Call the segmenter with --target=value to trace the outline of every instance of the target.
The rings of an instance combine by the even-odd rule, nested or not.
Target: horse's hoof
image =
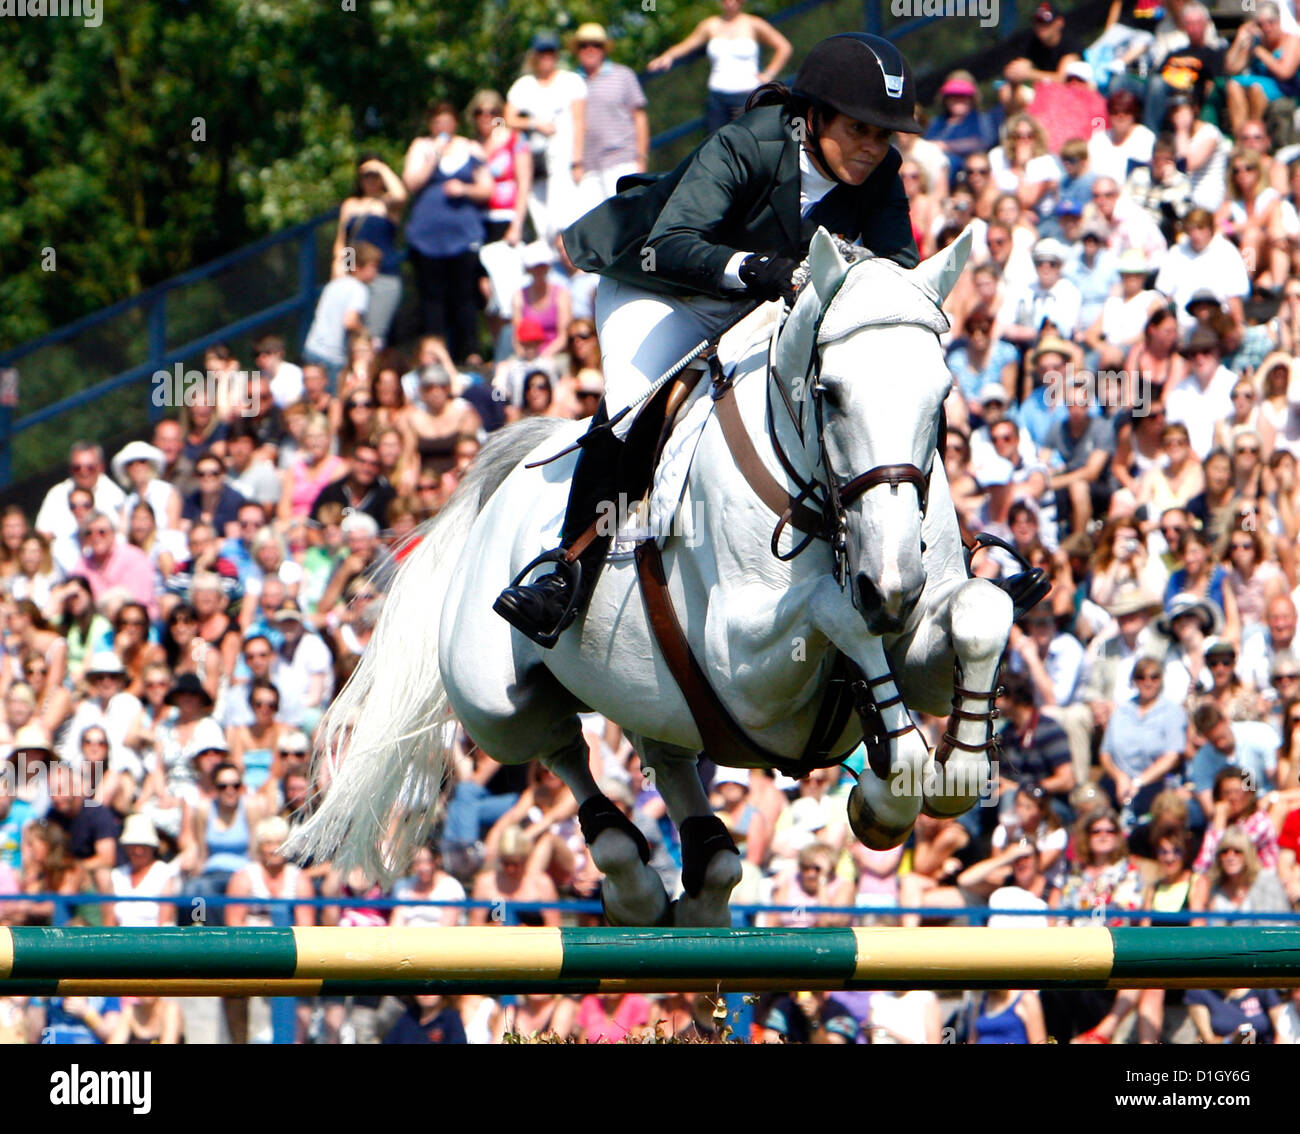
[[[859,786],[855,785],[850,792],[847,809],[850,826],[854,834],[862,844],[872,850],[883,851],[899,846],[906,840],[912,829],[912,822],[902,826],[884,824],[870,806]]]
[[[955,810],[948,810],[937,807],[931,798],[925,797],[922,801],[921,810],[927,817],[938,820],[943,820],[956,818],[970,810],[977,801],[969,801],[960,806]]]

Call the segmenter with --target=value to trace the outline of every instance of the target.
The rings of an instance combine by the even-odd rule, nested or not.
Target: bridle
[[[825,302],[813,330],[810,352],[800,383],[812,400],[818,454],[814,461],[820,473],[809,479],[800,474],[781,445],[773,414],[773,388],[777,392],[806,451],[808,443],[800,413],[791,401],[776,367],[776,348],[780,333],[774,334],[770,343],[767,370],[767,424],[770,441],[785,471],[800,489],[795,501],[801,505],[806,499],[820,509],[823,519],[823,530],[809,535],[785,555],[778,551],[779,535],[790,518],[789,510],[778,522],[770,543],[774,556],[786,561],[800,554],[817,537],[831,544],[836,580],[843,589],[852,573],[848,558],[847,535],[847,509],[868,490],[887,483],[896,494],[901,486],[910,484],[916,489],[922,518],[928,509],[929,472],[911,463],[882,464],[843,479],[833,470],[825,437],[825,387],[821,381],[822,349],[819,340],[822,322],[839,287]],[[854,607],[859,606],[857,587],[849,588]]]

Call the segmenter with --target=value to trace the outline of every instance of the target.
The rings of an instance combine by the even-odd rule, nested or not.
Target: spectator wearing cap
[[[529,213],[538,236],[550,244],[558,232],[575,219],[575,187],[571,172],[574,155],[574,104],[585,99],[586,87],[581,78],[573,72],[559,66],[560,40],[554,33],[542,32],[533,37],[524,64],[523,73],[507,91],[505,114],[506,126],[524,131],[533,157],[534,176],[529,195]]]
[[[949,156],[951,176],[955,178],[962,171],[964,159],[971,154],[984,154],[998,143],[997,113],[981,110],[979,90],[970,72],[958,69],[947,76],[938,93],[942,108],[930,122],[924,134],[925,139],[935,144]]]
[[[95,653],[87,665],[85,675],[90,692],[77,706],[67,730],[60,755],[63,760],[76,769],[81,764],[80,739],[87,728],[97,724],[104,728],[110,743],[110,763],[117,765],[130,758],[124,749],[126,738],[141,710],[141,704],[136,697],[126,691],[128,675],[120,657],[109,649]]]
[[[1022,290],[1009,292],[999,315],[999,323],[1004,338],[1016,344],[1026,345],[1036,342],[1050,323],[1051,332],[1065,339],[1070,339],[1078,328],[1082,298],[1076,285],[1061,276],[1068,253],[1064,245],[1047,237],[1035,243],[1032,255],[1036,276],[1036,281]]]
[[[1098,219],[1105,221],[1110,227],[1109,249],[1118,254],[1131,247],[1141,248],[1153,262],[1160,262],[1167,250],[1167,243],[1159,228],[1151,219],[1148,214],[1122,191],[1122,182],[1113,177],[1099,172],[1091,187],[1091,204],[1085,211],[1085,220]]]
[[[1105,301],[1115,292],[1118,281],[1118,256],[1108,249],[1109,226],[1094,217],[1079,226],[1079,247],[1070,250],[1064,271],[1064,278],[1078,288],[1080,295],[1079,332],[1086,332],[1099,316]]]
[[[53,486],[46,494],[32,527],[52,541],[76,535],[82,521],[71,510],[69,501],[70,493],[77,488],[93,493],[95,509],[111,517],[120,516],[126,495],[105,472],[104,450],[98,445],[87,441],[77,441],[71,447],[68,466],[69,477]]]
[[[276,684],[281,696],[280,719],[309,733],[313,731],[334,692],[333,661],[328,648],[319,635],[307,630],[302,614],[295,605],[286,605],[275,615],[275,624],[284,637],[277,651],[279,659],[276,669]]]
[[[1221,361],[1222,350],[1219,336],[1207,326],[1197,326],[1191,331],[1181,350],[1188,361],[1188,375],[1173,388],[1166,391],[1166,419],[1171,424],[1181,423],[1186,426],[1192,451],[1202,462],[1212,450],[1216,424],[1233,413],[1232,391],[1238,379]]]
[[[1044,82],[1064,82],[1067,63],[1082,60],[1083,45],[1078,36],[1067,28],[1065,15],[1053,0],[1042,0],[1033,11],[1032,32],[1025,55],[1011,60],[1004,68],[1003,76],[1008,83],[998,92],[1003,104],[1010,108],[1032,96],[1032,86]]]
[[[1057,239],[1073,254],[1078,254],[1083,207],[1079,201],[1062,197],[1057,203],[1053,215],[1040,223],[1038,231],[1042,236]]]
[[[154,572],[148,554],[118,536],[112,519],[108,514],[93,510],[81,523],[79,533],[82,556],[73,573],[86,579],[98,605],[110,591],[122,589],[135,601],[146,607],[152,620],[158,617],[157,598],[154,591]]]
[[[573,106],[575,143],[572,175],[579,188],[578,209],[584,213],[615,194],[620,176],[645,172],[650,140],[646,100],[633,70],[608,60],[609,39],[603,26],[590,22],[578,26],[571,43],[586,86],[586,97]]]
[[[567,287],[552,277],[554,255],[548,244],[535,240],[523,249],[523,266],[528,275],[528,283],[513,296],[513,322],[515,329],[516,350],[521,352],[524,321],[532,319],[542,332],[538,353],[542,358],[562,353],[568,347],[568,329],[572,314],[570,294]]]
[[[1165,658],[1164,683],[1166,697],[1181,703],[1212,688],[1212,682],[1204,652],[1207,642],[1214,641],[1223,629],[1223,609],[1211,598],[1188,592],[1176,593],[1167,603],[1166,609],[1156,621],[1156,627],[1171,643]]]
[[[180,838],[182,809],[185,800],[196,798],[198,775],[194,760],[198,754],[210,751],[224,752],[226,748],[225,736],[219,724],[210,715],[214,701],[196,673],[179,673],[164,698],[164,704],[174,710],[155,723],[155,760],[137,808],[150,814],[159,830],[164,831],[175,841]]]
[[[1141,249],[1129,249],[1120,255],[1116,265],[1119,287],[1118,294],[1107,294],[1085,334],[1085,341],[1090,349],[1097,352],[1099,369],[1121,369],[1131,351],[1141,343],[1148,321],[1154,312],[1165,306],[1165,301],[1159,293],[1146,287],[1151,268]]]
[[[1071,738],[1071,750],[1080,782],[1084,782],[1091,762],[1091,742],[1094,730],[1105,730],[1116,704],[1132,694],[1131,674],[1136,661],[1143,656],[1163,659],[1169,645],[1152,625],[1153,617],[1163,609],[1160,598],[1139,585],[1121,591],[1106,610],[1114,622],[1089,645],[1080,699],[1066,709],[1063,718]]]
[[[536,317],[529,315],[520,318],[515,327],[515,353],[498,363],[493,380],[494,396],[506,402],[506,421],[512,422],[522,415],[527,374],[540,369],[554,378],[557,360],[554,356],[546,358],[541,357],[541,348],[546,339],[545,332]]]
[[[1177,701],[1163,696],[1163,674],[1161,664],[1153,658],[1140,658],[1132,670],[1133,696],[1118,702],[1102,737],[1099,760],[1104,776],[1101,785],[1117,808],[1128,808],[1136,818],[1144,816],[1163,787],[1165,777],[1180,771],[1186,742],[1187,720],[1185,711]]]
[[[1214,216],[1205,209],[1195,208],[1188,213],[1183,224],[1184,236],[1162,259],[1154,287],[1174,302],[1181,327],[1188,331],[1196,321],[1188,306],[1191,299],[1199,291],[1206,289],[1219,301],[1226,301],[1234,320],[1241,323],[1244,318],[1243,298],[1250,294],[1250,281],[1240,250],[1218,231]]]
[[[1216,704],[1231,720],[1262,720],[1260,693],[1255,687],[1244,682],[1236,672],[1238,652],[1234,643],[1224,638],[1214,637],[1206,642],[1204,647],[1205,667],[1210,676],[1211,688],[1206,692],[1191,699],[1193,708],[1206,701]]]
[[[1126,180],[1125,191],[1134,202],[1143,208],[1160,229],[1167,242],[1172,244],[1176,238],[1181,222],[1191,207],[1191,184],[1189,175],[1177,167],[1177,149],[1174,135],[1165,133],[1156,138],[1152,150],[1150,164],[1135,167]]]
[[[1028,354],[1028,371],[1032,385],[1012,415],[1035,447],[1046,446],[1052,427],[1060,417],[1061,395],[1069,368],[1078,365],[1078,352],[1074,345],[1056,334],[1049,333],[1040,338]]]
[[[1298,661],[1295,640],[1297,621],[1296,603],[1291,596],[1276,596],[1268,602],[1265,615],[1265,627],[1262,633],[1247,636],[1243,644],[1239,668],[1242,677],[1261,689],[1270,688],[1273,671],[1283,660]]]

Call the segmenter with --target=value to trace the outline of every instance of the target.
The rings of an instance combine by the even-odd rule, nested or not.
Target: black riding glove
[[[782,299],[788,304],[794,304],[795,290],[793,282],[793,274],[797,266],[796,262],[788,258],[766,254],[751,254],[741,263],[738,273],[748,292],[762,299]]]

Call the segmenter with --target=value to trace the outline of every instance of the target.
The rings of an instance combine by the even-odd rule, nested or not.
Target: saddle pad
[[[682,511],[681,507],[696,448],[713,411],[707,376],[700,380],[680,410],[655,472],[649,499],[648,517],[629,507],[631,515],[619,518],[620,527],[611,547],[610,557],[621,559],[631,558],[639,541],[652,537],[662,546],[671,535],[681,536],[689,543],[701,537],[702,518]],[[751,359],[760,366],[764,364],[769,340],[780,312],[779,304],[767,304],[726,334],[719,343],[718,356],[724,375],[731,377],[743,363]]]

